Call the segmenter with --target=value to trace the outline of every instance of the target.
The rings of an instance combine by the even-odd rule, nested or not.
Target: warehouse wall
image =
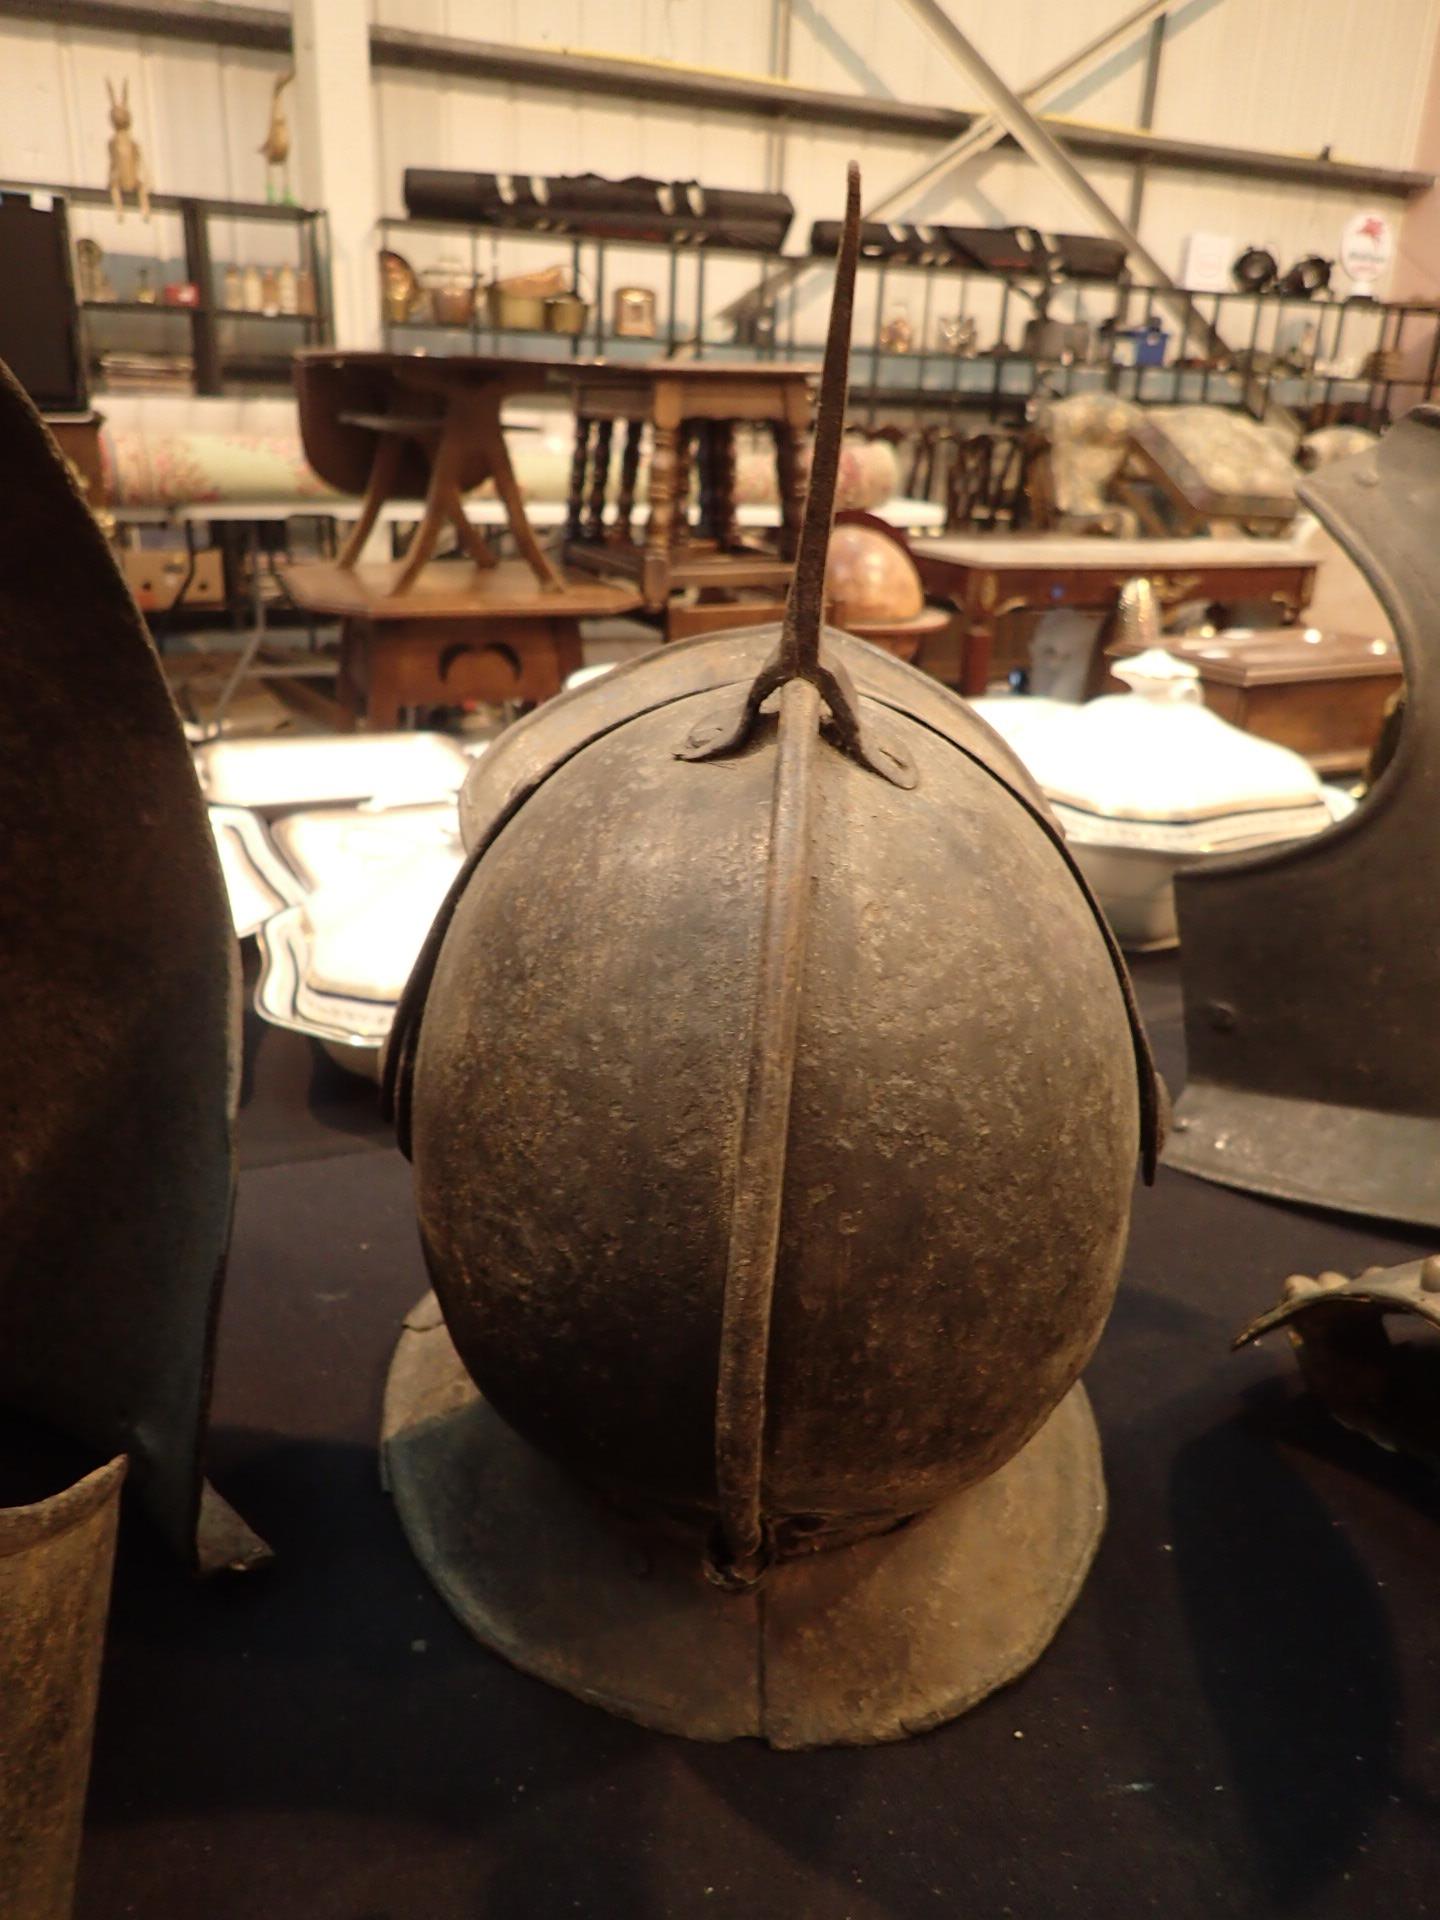
[[[1411,164],[1440,7],[1428,0],[1183,0],[1169,16],[1154,130],[1179,137],[1354,159],[1402,167]],[[763,186],[774,163],[768,129],[720,115],[398,74],[379,74],[376,83],[380,204],[400,213],[405,165],[694,176],[714,185]],[[635,0],[371,0],[376,21],[425,31],[613,53],[757,73],[767,71],[772,0]],[[789,77],[801,85],[956,106],[974,105],[964,80],[899,0],[793,0]],[[1356,203],[1350,194],[1153,169],[1146,187],[1139,233],[1164,266],[1177,273],[1186,234],[1203,229],[1273,248],[1285,264],[1312,250],[1332,255]],[[1022,85],[1108,26],[1123,9],[1122,0],[970,0],[955,16],[1011,84]],[[834,214],[846,157],[860,158],[869,199],[921,164],[931,144],[799,126],[784,138],[780,180],[797,204],[796,238],[815,217]],[[1047,228],[1087,230],[1089,223],[1024,155],[1000,150],[928,193],[915,216],[979,223],[1023,220]],[[1145,35],[1054,102],[1051,110],[1093,123],[1137,125],[1143,89]],[[708,269],[706,311],[744,289],[754,272],[739,262]],[[1126,210],[1132,169],[1090,162],[1087,175],[1118,211]],[[534,246],[515,242],[494,252],[502,272],[538,264]],[[813,283],[801,335],[815,337],[826,288]],[[985,335],[992,317],[978,289],[969,298]],[[438,252],[417,242],[417,266]],[[635,256],[634,277],[645,279],[646,259]]]
[[[1403,221],[1399,239],[1399,253],[1392,282],[1395,298],[1440,299],[1440,189],[1433,188],[1410,203]],[[1440,42],[1436,45],[1431,62],[1424,102],[1421,110],[1413,164],[1420,170],[1440,176]]]
[[[272,83],[282,68],[274,61],[240,52],[0,19],[0,179],[104,186],[111,129],[106,82],[129,82],[129,98],[151,185],[157,191],[253,201],[265,198],[265,164],[258,151],[268,125]],[[75,229],[96,239],[107,254],[148,254],[156,261],[156,276],[184,259],[179,217],[157,217],[147,229],[132,215],[119,222],[110,213],[81,209],[74,214]],[[273,232],[254,224],[227,223],[211,232],[217,256],[268,262],[277,240]],[[287,12],[286,0],[256,0]]]
[[[1392,164],[1410,165],[1431,64],[1438,0],[1182,0],[1171,13],[1154,126],[1159,133]],[[379,73],[375,80],[379,210],[402,213],[401,177],[406,164],[697,177],[715,185],[762,186],[775,172],[797,203],[796,237],[836,206],[844,158],[857,154],[871,198],[926,157],[927,144],[800,126],[778,143],[767,128],[731,117],[425,76]],[[275,61],[124,36],[0,21],[0,172],[9,177],[101,182],[108,129],[104,79],[130,76],[137,128],[157,187],[256,198],[264,191],[259,154]],[[768,69],[772,0],[370,0],[375,20],[419,31],[603,51],[757,73]],[[793,0],[789,74],[799,84],[961,106],[971,104],[965,83],[899,0]],[[1285,262],[1311,249],[1331,253],[1355,204],[1350,195],[1154,169],[1146,187],[1141,237],[1173,271],[1187,232],[1201,228],[1273,247]],[[1005,77],[1020,85],[1111,22],[1123,0],[970,0],[956,15]],[[1062,194],[1021,156],[996,152],[915,209],[923,217],[1084,228]],[[1091,121],[1135,125],[1143,83],[1144,37],[1057,101],[1052,109]],[[1090,165],[1092,182],[1123,212],[1131,178],[1128,167]],[[753,277],[740,263],[711,271],[706,304],[711,309]],[[506,242],[497,264],[537,265],[534,248]],[[96,238],[115,244],[100,215]],[[415,265],[430,258],[417,237]]]

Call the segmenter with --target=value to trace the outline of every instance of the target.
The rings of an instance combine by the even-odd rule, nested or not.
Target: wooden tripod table
[[[463,495],[492,478],[517,546],[540,588],[558,592],[565,584],[527,522],[500,422],[504,400],[520,393],[569,392],[574,362],[313,349],[296,354],[295,374],[302,438],[307,459],[323,480],[343,492],[363,495],[360,516],[338,556],[340,568],[354,568],[387,500],[424,495],[424,509],[391,589],[400,595],[415,585],[447,526],[455,532],[462,551],[481,569],[493,568],[497,560],[484,536],[465,516]]]
[[[792,572],[803,504],[799,467],[800,441],[812,422],[812,389],[819,368],[797,364],[754,364],[662,360],[636,364],[572,363],[576,440],[569,498],[565,556],[572,565],[596,572],[615,572],[638,579],[645,607],[661,611],[674,588],[692,586],[713,592],[766,587],[782,598]],[[778,552],[742,543],[735,517],[735,427],[744,423],[768,427],[774,439],[780,519]],[[648,521],[639,541],[633,531],[641,441],[647,424],[652,434]],[[616,422],[626,425],[617,510],[612,526],[604,522]],[[693,458],[699,457],[700,525],[692,539],[688,513]]]

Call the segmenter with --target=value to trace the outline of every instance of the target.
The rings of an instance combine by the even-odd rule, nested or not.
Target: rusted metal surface
[[[737,688],[721,709],[728,720],[775,649],[778,630],[769,626],[673,643],[544,705],[512,727],[477,761],[460,795],[460,821],[468,858],[435,919],[397,1012],[385,1067],[385,1098],[403,1149],[410,1152],[410,1113],[415,1047],[438,957],[457,907],[487,851],[532,795],[570,761],[632,720],[699,695]],[[1163,1141],[1163,1100],[1123,956],[1037,785],[1011,749],[968,705],[926,674],[834,628],[824,629],[824,654],[832,668],[839,668],[869,711],[873,728],[887,728],[890,714],[899,712],[949,743],[1007,792],[1051,845],[1100,927],[1129,1019],[1142,1125],[1142,1165],[1150,1178]],[[720,719],[702,726],[719,731]]]
[[[921,779],[908,795],[833,750],[823,755],[813,835],[811,931],[802,991],[777,1298],[770,1356],[770,1495],[813,1528],[854,1510],[885,1516],[913,1510],[989,1470],[1045,1411],[1025,1404],[1069,1385],[1098,1333],[1123,1244],[1139,1105],[1125,1009],[1099,925],[1053,848],[988,775],[922,726],[903,735]],[[553,775],[491,846],[455,912],[425,1010],[413,1103],[417,1198],[433,1277],[482,1390],[525,1432],[636,1496],[712,1506],[716,1353],[758,963],[776,750],[772,718],[743,753],[675,774],[673,750],[699,700],[658,710],[606,737],[602,768],[583,754]],[[810,1430],[808,1356],[816,1347],[836,1435]]]
[[[1392,620],[1404,663],[1407,708],[1394,754],[1360,810],[1322,835],[1271,850],[1194,865],[1176,876],[1189,1073],[1166,1151],[1167,1162],[1191,1173],[1263,1194],[1440,1227],[1440,903],[1433,877],[1440,859],[1440,562],[1433,531],[1440,518],[1440,409],[1413,411],[1370,452],[1323,469],[1300,492],[1366,574]]]
[[[67,1920],[71,1912],[86,1790],[124,1459],[118,1457],[74,1484],[31,1504],[0,1507],[0,1913],[8,1920]]]
[[[1305,1383],[1338,1422],[1390,1451],[1404,1451],[1440,1471],[1440,1348],[1432,1341],[1391,1343],[1385,1323],[1391,1315],[1412,1316],[1440,1331],[1440,1255],[1384,1269],[1373,1267],[1352,1280],[1337,1272],[1291,1276],[1284,1284],[1280,1303],[1244,1328],[1232,1343],[1237,1349],[1281,1328],[1290,1336]]]
[[[6,866],[0,928],[5,987],[0,1005],[0,1404],[49,1423],[105,1455],[128,1452],[134,1488],[177,1550],[194,1560],[213,1338],[230,1219],[233,1177],[231,1132],[239,1062],[239,961],[213,843],[180,726],[147,634],[103,540],[31,405],[0,367],[0,836]]]
[[[785,1742],[881,1738],[943,1716],[1032,1660],[1072,1597],[1099,1523],[1092,1486],[1062,1529],[1039,1532],[1012,1638],[968,1644],[964,1620],[977,1583],[1008,1591],[1005,1555],[1028,1526],[1024,1489],[1066,1506],[1066,1452],[1084,1449],[1069,1394],[1105,1320],[1124,1251],[1134,1156],[1156,1131],[1157,1091],[1118,955],[1037,794],[1007,753],[954,697],[887,656],[819,629],[834,463],[825,459],[842,410],[851,237],[826,367],[815,479],[786,623],[666,651],[589,687],[499,743],[466,800],[471,854],[405,995],[387,1077],[416,1174],[421,1236],[449,1337],[484,1399],[457,1405],[446,1386],[431,1457],[414,1422],[438,1411],[431,1390],[393,1391],[391,1474],[412,1539],[463,1616],[511,1657],[636,1716],[700,1732],[722,1722]],[[796,1617],[785,1657],[797,1733],[718,1671],[689,1682],[661,1717],[643,1682],[646,1619],[637,1616],[624,1684],[592,1687],[584,1675],[605,1650],[590,1633],[553,1659],[525,1614],[479,1598],[500,1539],[477,1498],[464,1568],[444,1502],[462,1503],[455,1464],[503,1447],[513,1490],[528,1473],[494,1416],[588,1485],[540,1516],[531,1567],[571,1565],[573,1541],[551,1537],[614,1510],[680,1539],[689,1585],[664,1574],[649,1589],[649,1638],[662,1639],[671,1606],[691,1622],[702,1563],[717,1582],[717,1646],[760,1596]],[[964,1543],[966,1608],[940,1609],[923,1659],[924,1569],[952,1526]],[[910,1633],[917,1649],[903,1706],[873,1680],[872,1646],[903,1666]],[[749,1632],[746,1671],[772,1649]]]
[[[718,1529],[707,1567],[717,1583],[739,1590],[757,1583],[774,1558],[763,1498],[766,1378],[810,899],[811,843],[822,713],[827,709],[848,750],[868,765],[853,695],[822,662],[820,642],[825,572],[844,411],[833,402],[847,384],[859,213],[859,169],[850,166],[847,209],[826,350],[825,389],[832,403],[821,409],[796,568],[775,657],[750,689],[737,725],[718,734],[692,729],[678,757],[705,760],[738,750],[750,736],[765,698],[779,689],[776,761],[761,919],[759,959],[723,1298],[715,1410]]]

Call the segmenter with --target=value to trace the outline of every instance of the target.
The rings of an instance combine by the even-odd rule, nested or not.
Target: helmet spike
[[[795,568],[782,626],[781,661],[787,675],[813,676],[817,666],[824,609],[824,583],[845,414],[861,204],[859,164],[851,160],[847,172],[847,199],[818,402],[808,490]]]
[[[861,728],[855,692],[843,670],[821,656],[826,568],[844,420],[860,220],[860,173],[853,160],[847,169],[847,198],[818,403],[809,483],[796,562],[778,644],[733,713],[707,717],[692,730],[677,752],[680,758],[703,761],[734,752],[744,744],[764,703],[780,688],[797,679],[809,682],[821,696],[820,712],[828,712],[831,731],[840,748],[883,778],[907,789],[916,783],[910,756],[892,742],[873,742]]]

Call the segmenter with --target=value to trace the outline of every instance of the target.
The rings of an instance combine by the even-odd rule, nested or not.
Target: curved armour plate
[[[5,848],[3,1033],[0,1037],[0,1401],[106,1453],[128,1453],[132,1485],[178,1552],[201,1563],[246,1561],[259,1545],[213,1495],[202,1510],[201,1448],[209,1403],[213,1336],[231,1215],[239,1013],[238,955],[215,848],[184,738],[150,641],[100,532],[31,404],[0,365],[0,840]]]
[[[1440,556],[1433,531],[1440,520],[1440,409],[1425,407],[1406,417],[1373,450],[1330,467],[1301,489],[1302,496],[1366,574],[1393,622],[1404,665],[1407,703],[1397,751],[1364,804],[1344,821],[1316,837],[1267,851],[1206,862],[1176,875],[1189,1073],[1165,1153],[1168,1165],[1265,1195],[1440,1227],[1440,1027],[1434,1015],[1440,984],[1440,894],[1434,878],[1440,851]]]
[[[1337,1272],[1289,1276],[1278,1304],[1243,1328],[1231,1343],[1237,1350],[1280,1328],[1288,1332],[1305,1383],[1340,1424],[1391,1452],[1402,1451],[1424,1462],[1433,1471],[1440,1470],[1440,1401],[1435,1391],[1436,1350],[1432,1340],[1391,1342],[1385,1328],[1389,1317],[1413,1316],[1433,1330],[1440,1329],[1440,1257],[1433,1256],[1387,1268],[1371,1268],[1352,1280]]]

